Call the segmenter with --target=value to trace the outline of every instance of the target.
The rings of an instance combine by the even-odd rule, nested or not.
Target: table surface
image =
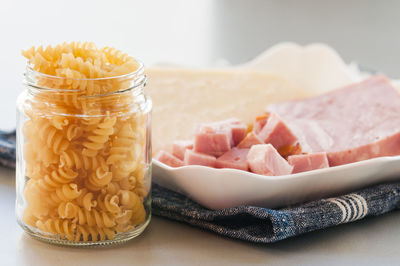
[[[72,0],[55,2],[48,0],[24,1],[3,1],[0,10],[0,30],[2,38],[0,53],[0,83],[3,87],[0,102],[0,128],[10,129],[15,127],[15,98],[23,88],[21,82],[25,61],[20,54],[20,49],[34,45],[74,40],[91,40],[100,45],[112,45],[139,57],[148,65],[158,62],[171,62],[194,66],[206,66],[224,58],[233,64],[247,61],[274,44],[283,41],[293,41],[303,44],[314,42],[325,42],[336,48],[347,62],[356,61],[363,65],[378,69],[392,77],[398,77],[400,37],[398,33],[400,1],[385,0],[384,5],[374,1],[333,1],[329,2],[313,0],[297,1],[179,1],[98,1],[94,2]],[[148,265],[160,264],[183,265],[265,264],[278,265],[321,265],[344,264],[358,265],[393,264],[400,259],[397,243],[400,233],[399,221],[400,211],[316,232],[268,245],[258,245],[229,239],[177,222],[155,217],[142,235],[124,245],[109,248],[91,249],[67,248],[49,245],[35,240],[24,234],[15,221],[14,211],[15,191],[14,170],[0,168],[0,235],[0,257],[2,265],[127,265],[131,264]]]

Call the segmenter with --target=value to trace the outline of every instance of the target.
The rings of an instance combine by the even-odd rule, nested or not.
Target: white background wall
[[[399,69],[400,53],[399,15],[400,1],[346,0],[329,1],[307,0],[302,1],[222,0],[180,0],[158,1],[150,0],[142,1],[100,0],[94,1],[0,0],[0,84],[2,92],[0,99],[0,128],[13,128],[15,124],[15,98],[23,87],[21,83],[26,60],[20,55],[20,50],[34,45],[59,43],[64,41],[87,40],[96,42],[99,46],[111,45],[140,58],[148,65],[158,62],[170,62],[195,66],[209,65],[222,58],[234,63],[247,61],[274,44],[283,41],[294,41],[304,44],[312,42],[327,42],[339,51],[347,61],[355,60],[362,65],[380,70],[394,77],[400,77]]]

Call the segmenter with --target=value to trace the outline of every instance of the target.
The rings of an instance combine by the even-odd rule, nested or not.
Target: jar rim
[[[30,88],[41,90],[45,90],[51,92],[76,92],[81,90],[73,89],[63,89],[50,87],[40,86],[36,82],[39,77],[51,80],[64,82],[65,81],[79,81],[92,82],[113,81],[123,82],[128,80],[132,80],[134,82],[128,88],[111,92],[97,94],[91,95],[80,95],[80,97],[87,98],[106,96],[115,94],[122,93],[134,90],[139,87],[147,85],[146,84],[147,79],[144,73],[144,65],[141,60],[135,59],[139,66],[135,71],[122,75],[109,77],[97,78],[73,78],[56,76],[43,73],[33,69],[32,64],[28,63],[26,67],[24,83]]]
[[[28,62],[26,66],[26,70],[25,74],[30,73],[40,76],[57,80],[65,80],[86,81],[97,81],[106,80],[123,79],[131,77],[142,73],[144,69],[144,65],[142,61],[136,58],[135,57],[135,61],[139,64],[138,68],[134,71],[123,75],[107,77],[97,78],[76,78],[62,77],[43,73],[34,69],[32,64]]]

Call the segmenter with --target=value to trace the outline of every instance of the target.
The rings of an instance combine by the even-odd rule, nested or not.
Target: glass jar
[[[151,217],[151,155],[150,126],[152,102],[143,92],[146,80],[143,64],[139,63],[139,68],[134,72],[123,76],[93,79],[74,79],[46,75],[33,70],[32,66],[28,65],[25,74],[26,90],[22,92],[17,101],[17,119],[16,212],[18,223],[29,234],[41,240],[57,244],[82,246],[111,244],[126,241],[140,234],[147,226]]]

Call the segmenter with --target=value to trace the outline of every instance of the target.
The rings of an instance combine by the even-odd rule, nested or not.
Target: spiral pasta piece
[[[130,201],[129,202],[132,206],[131,211],[132,209],[132,215],[131,222],[134,224],[140,224],[145,221],[146,216],[146,212],[141,198],[135,193],[132,193],[131,196],[132,197]]]
[[[24,190],[25,199],[28,207],[27,208],[27,213],[25,217],[27,220],[31,220],[28,224],[32,223],[32,218],[34,217],[38,219],[48,216],[50,210],[49,210],[47,202],[43,199],[47,197],[47,192],[42,190],[39,186],[37,180],[31,179],[27,182],[25,189]]]
[[[71,149],[64,152],[60,155],[60,167],[64,167],[65,166],[69,168],[78,169],[85,169],[85,170],[101,168],[104,169],[108,169],[108,166],[103,156],[88,157],[83,155],[77,151]]]
[[[42,231],[45,232],[49,233],[53,235],[58,235],[64,238],[64,237],[71,241],[73,241],[75,237],[75,233],[76,225],[69,220],[65,219],[54,218],[50,218],[44,221],[40,220],[39,219],[36,223],[36,227]]]
[[[76,200],[79,206],[84,208],[85,210],[90,211],[97,206],[97,202],[98,201],[94,200],[93,201],[94,195],[92,192],[88,192],[88,191],[85,187],[83,190],[82,188],[82,192],[80,195]]]
[[[87,242],[88,241],[101,241],[114,239],[115,235],[115,230],[108,228],[102,228],[94,226],[93,227],[86,225],[77,225],[77,227],[75,239],[76,242],[81,241]]]
[[[61,202],[58,206],[58,214],[60,218],[67,219],[77,219],[78,214],[79,210],[79,206],[71,202]]]
[[[69,184],[64,184],[60,187],[56,188],[55,192],[51,193],[50,194],[48,198],[49,203],[53,205],[53,206],[58,205],[62,202],[72,201],[72,200],[76,199],[80,196],[82,192],[75,183],[67,183]]]
[[[116,121],[116,117],[110,118],[111,117],[106,117],[102,122],[98,124],[96,129],[93,130],[93,135],[91,135],[87,137],[88,141],[84,142],[83,143],[84,148],[85,147],[82,152],[83,155],[90,157],[96,156],[99,150],[103,149],[105,144],[108,140],[110,135],[112,135],[114,131],[113,127]]]
[[[38,180],[38,185],[45,191],[54,191],[63,184],[66,184],[73,181],[78,175],[78,173],[73,171],[72,169],[66,168],[68,169],[60,168],[57,170],[55,170],[51,172],[51,174],[46,175],[41,179]]]
[[[87,224],[89,226],[96,226],[100,228],[101,228],[105,227],[110,228],[116,225],[116,223],[113,217],[105,212],[94,209],[90,211],[80,208],[78,211],[76,218],[77,222],[81,225]]]
[[[62,133],[60,132],[47,121],[47,119],[39,119],[35,122],[38,130],[38,134],[41,140],[45,143],[48,148],[52,150],[54,154],[59,154],[66,150],[69,146],[69,142],[65,139]]]
[[[119,195],[105,194],[99,194],[97,198],[97,200],[99,207],[102,211],[108,212],[115,215],[121,212],[120,199],[118,196]]]
[[[107,164],[112,164],[111,170],[112,170],[114,180],[121,180],[125,178],[128,178],[131,173],[135,171],[138,165],[138,157],[140,156],[141,146],[140,144],[136,143],[134,136],[135,135],[131,125],[126,123],[120,130],[112,142],[112,146],[110,149],[110,154],[107,160]]]
[[[67,137],[68,141],[71,141],[78,138],[82,135],[83,131],[81,127],[80,127],[76,124],[70,124],[67,129],[66,132],[66,139]]]
[[[92,191],[96,191],[100,190],[111,182],[112,178],[112,173],[105,169],[101,167],[100,167],[96,169],[96,171],[91,173],[87,179],[85,179],[85,185],[88,189]]]
[[[148,192],[146,184],[145,174],[146,174],[145,168],[146,167],[142,166],[135,171],[134,175],[136,179],[136,184],[133,190],[137,195],[143,199],[143,198],[147,196]]]

